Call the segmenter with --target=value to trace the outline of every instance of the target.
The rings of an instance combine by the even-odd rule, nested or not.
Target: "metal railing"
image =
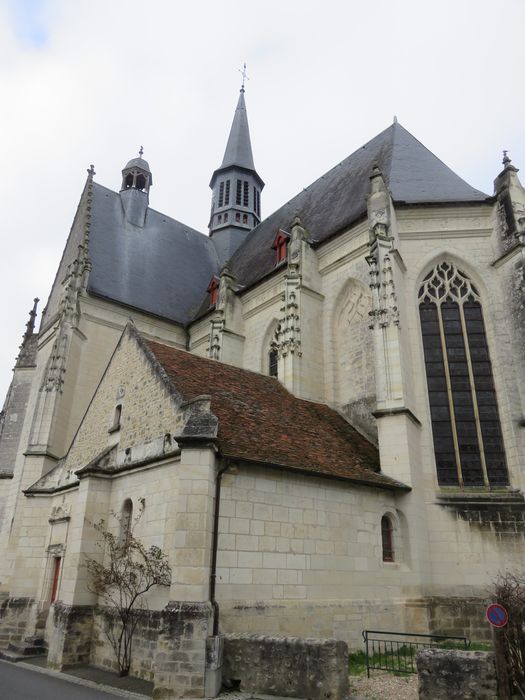
[[[384,670],[396,673],[416,673],[415,656],[420,649],[433,647],[452,648],[462,648],[467,649],[471,642],[465,637],[394,632],[371,630],[364,630],[362,634],[366,648],[367,674],[370,678],[370,670]]]

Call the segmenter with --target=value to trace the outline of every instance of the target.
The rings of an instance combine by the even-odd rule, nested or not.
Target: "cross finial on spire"
[[[508,157],[508,152],[507,150],[503,150],[503,158],[502,162],[505,167],[511,163],[511,160],[509,156]]]
[[[245,80],[250,79],[247,75],[246,68],[246,62],[244,62],[243,67],[242,69],[238,69],[242,76],[242,79],[241,92],[245,92]]]
[[[143,147],[141,144],[139,151],[139,157],[143,158],[142,157],[143,153],[144,152]]]

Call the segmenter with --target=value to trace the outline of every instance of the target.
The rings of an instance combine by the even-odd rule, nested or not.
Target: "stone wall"
[[[48,667],[60,670],[69,666],[89,662],[92,640],[93,618],[93,608],[89,606],[70,606],[57,601],[51,606],[47,626],[46,635],[48,643],[48,654],[47,663]]]
[[[9,643],[13,643],[20,642],[26,634],[26,629],[34,602],[31,598],[5,598],[0,605],[0,646],[7,647]]]
[[[305,639],[289,637],[275,637],[252,635],[226,635],[224,645],[223,681],[230,681],[236,685],[240,682],[239,690],[246,692],[254,692],[271,695],[322,700],[330,698],[336,700],[347,697],[349,691],[348,682],[348,648],[344,642],[331,639]]]
[[[425,700],[493,700],[497,700],[498,694],[494,655],[488,652],[455,650],[426,649],[419,652],[416,657],[416,661],[419,679],[419,700]]]
[[[429,597],[426,602],[428,609],[429,629],[430,633],[468,637],[470,641],[491,641],[491,631],[490,626],[485,617],[485,611],[488,601],[481,597],[467,597],[463,598],[445,597]]]

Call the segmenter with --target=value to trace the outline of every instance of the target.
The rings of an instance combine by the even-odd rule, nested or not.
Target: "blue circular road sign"
[[[488,606],[486,610],[486,617],[489,623],[495,627],[500,628],[505,626],[508,622],[508,614],[506,610],[502,605],[496,603]]]

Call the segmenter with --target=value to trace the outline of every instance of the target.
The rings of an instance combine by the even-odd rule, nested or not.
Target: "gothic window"
[[[136,178],[136,188],[140,190],[144,190],[146,186],[146,179],[144,175],[140,174],[138,174]]]
[[[229,217],[228,218],[228,213],[225,213],[224,216],[224,222],[227,222]]]
[[[237,205],[241,205],[242,191],[242,181],[239,179],[237,179],[236,184],[236,203]]]
[[[253,187],[253,195],[254,209],[256,214],[258,215],[257,200],[257,192],[256,187]]]
[[[289,239],[289,234],[281,230],[279,230],[276,235],[274,241],[272,245],[276,252],[276,264],[286,259],[287,247]]]
[[[217,218],[217,223],[222,223],[222,216],[220,213]]]
[[[209,295],[210,306],[213,306],[217,302],[219,290],[219,279],[214,276],[210,282],[208,286],[207,291]]]
[[[496,397],[479,293],[468,277],[451,263],[441,262],[427,275],[419,291],[419,305],[437,474],[439,485],[446,486],[485,487],[508,485],[508,476]]]
[[[260,192],[258,189],[256,192],[256,212],[259,217],[260,217]]]
[[[131,533],[132,524],[133,504],[129,498],[124,501],[122,508],[120,520],[120,527],[119,542],[121,547],[123,547],[128,543]]]
[[[384,515],[381,520],[382,555],[382,560],[386,562],[394,562],[393,534],[393,528],[391,519],[386,515]]]
[[[131,173],[130,173],[126,176],[125,181],[125,188],[132,188],[134,183],[134,175]]]
[[[248,216],[247,214],[243,214],[242,221],[243,224],[247,224],[248,222]]]
[[[243,206],[248,207],[249,205],[249,183],[246,181],[244,181],[243,196]]]
[[[227,180],[225,184],[225,205],[229,205],[230,197],[230,180]]]
[[[268,354],[268,373],[270,377],[278,378],[278,351],[276,347],[272,347]]]
[[[224,202],[224,182],[221,182],[219,186],[219,199],[218,204],[219,208],[223,206]]]

